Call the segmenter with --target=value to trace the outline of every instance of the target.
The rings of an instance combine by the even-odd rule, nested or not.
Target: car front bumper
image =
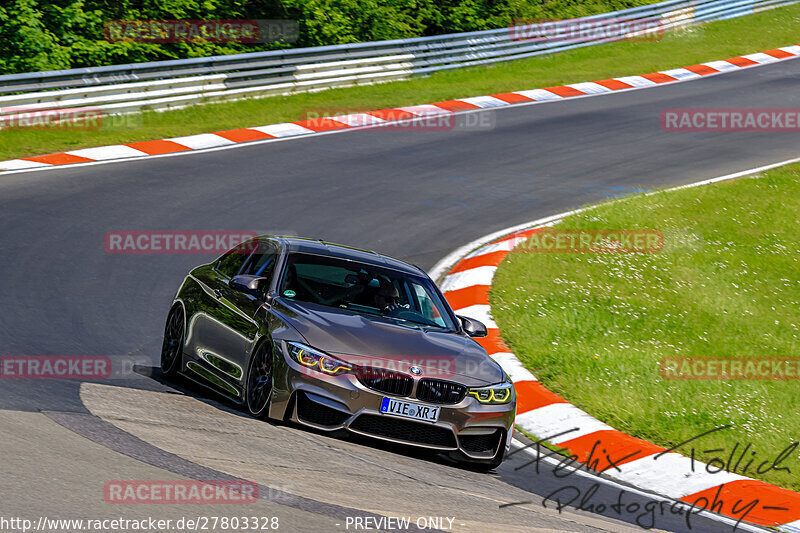
[[[413,396],[396,396],[368,388],[352,374],[329,376],[302,367],[293,361],[287,361],[287,366],[276,384],[277,398],[283,397],[290,409],[286,414],[286,419],[327,431],[346,429],[354,433],[393,442],[442,451],[459,452],[471,460],[486,461],[508,451],[515,417],[515,397],[505,404],[482,404],[468,394],[457,404],[436,404],[419,400]],[[380,412],[381,403],[386,397],[428,406],[441,408],[437,422],[422,421]]]

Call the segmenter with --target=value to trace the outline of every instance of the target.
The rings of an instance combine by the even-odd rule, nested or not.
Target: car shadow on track
[[[472,468],[467,464],[462,464],[439,452],[403,445],[352,433],[346,430],[325,431],[292,422],[270,419],[260,419],[266,424],[276,427],[288,427],[311,434],[340,440],[377,449],[394,454],[476,472],[486,473],[478,468]],[[159,367],[137,365],[133,367],[135,372],[156,382],[165,388],[165,392],[190,396],[199,401],[233,415],[245,418],[254,418],[249,414],[243,411],[241,405],[212,389],[179,375],[173,379],[165,376]]]
[[[733,522],[723,523],[712,518],[700,509],[692,509],[684,502],[677,502],[644,493],[630,487],[609,483],[607,479],[581,472],[570,472],[552,462],[536,461],[531,453],[516,450],[498,469],[488,472],[491,476],[529,492],[531,497],[524,501],[499,504],[500,508],[520,505],[572,511],[616,520],[641,529],[690,533],[694,531],[713,532],[742,531]],[[468,471],[481,472],[451,459],[442,453],[370,438],[342,430],[330,432],[279,420],[261,420],[274,427],[285,427],[326,438],[331,438],[387,452],[395,455]],[[167,392],[189,396],[205,404],[233,415],[245,418],[253,418],[236,403],[213,390],[181,376],[168,380],[158,367],[137,366],[134,371],[151,380]],[[535,451],[535,443],[515,432],[515,438]]]

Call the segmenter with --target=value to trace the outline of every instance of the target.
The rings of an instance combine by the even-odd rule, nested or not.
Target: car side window
[[[444,321],[425,288],[418,284],[414,284],[413,287],[420,306],[420,311],[425,317],[441,326],[444,326]]]
[[[255,252],[250,256],[242,267],[241,274],[260,276],[271,279],[274,272],[278,257],[278,251],[276,246],[270,242],[261,242]]]
[[[238,245],[220,258],[215,267],[217,271],[228,278],[232,278],[238,274],[243,264],[251,254],[256,245],[254,238]]]

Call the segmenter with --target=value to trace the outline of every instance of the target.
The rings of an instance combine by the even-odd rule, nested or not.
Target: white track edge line
[[[574,214],[598,207],[603,203],[538,219],[491,233],[462,246],[447,255],[429,270],[429,276],[435,280],[450,269],[464,256],[470,252],[504,236],[517,231],[554,222]],[[656,191],[645,193],[647,195],[695,187],[759,173],[768,170],[790,164],[800,162],[799,157],[742,171]],[[579,476],[593,479],[615,488],[620,487],[632,493],[662,501],[683,501],[640,490],[638,488],[577,469],[576,471]],[[700,514],[704,513],[708,518],[730,525],[736,525],[736,521],[731,518],[704,510]],[[744,530],[755,532],[763,532],[772,530],[743,522],[739,522],[738,527]],[[512,438],[512,443],[518,447],[526,448],[525,452],[535,456],[534,452],[519,440]],[[544,457],[540,459],[553,466],[561,462],[551,457]],[[612,200],[614,202],[625,200],[634,196]]]
[[[209,148],[176,152],[165,154],[150,155],[139,157],[77,163],[62,165],[52,165],[41,167],[4,171],[0,170],[0,176],[23,173],[43,171],[80,166],[115,163],[157,158],[181,156],[239,148],[245,146],[252,146],[267,143],[337,133],[380,127],[376,123],[371,125],[359,126],[278,138],[265,139]],[[649,89],[681,83],[687,83],[734,72],[771,65],[782,62],[800,58],[800,54],[790,57],[778,59],[773,62],[756,64],[707,74],[698,78],[682,79],[659,83],[651,86],[635,87],[614,90],[609,92],[597,93],[592,93],[564,98],[519,103],[502,106],[450,112],[455,115],[467,114],[481,112],[497,112],[524,106],[568,101],[585,98],[606,96],[638,90]],[[406,118],[395,121],[382,123],[384,125],[415,120]],[[235,129],[250,129],[264,126],[249,126]],[[434,105],[432,104],[416,104],[420,105]],[[378,109],[374,111],[381,111],[385,109]],[[398,108],[385,108],[389,110]],[[102,147],[89,147],[93,149]],[[421,119],[427,117],[415,117]],[[210,132],[202,132],[195,135]],[[454,101],[460,100],[457,97]],[[650,74],[662,72],[658,71]],[[478,98],[474,96],[469,98]]]
[[[553,223],[570,216],[608,204],[628,200],[639,195],[632,195],[589,206],[545,217],[506,228],[481,237],[466,244],[453,251],[438,262],[428,271],[429,276],[438,283],[439,278],[467,254],[502,237],[518,231]],[[709,179],[659,190],[644,193],[645,196],[700,186],[717,182],[730,180],[754,174],[789,164],[800,162],[800,157],[791,159]]]

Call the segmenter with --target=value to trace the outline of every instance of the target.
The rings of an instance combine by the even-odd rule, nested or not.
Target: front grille
[[[499,439],[502,433],[501,429],[494,432],[495,433],[475,435],[468,434],[459,436],[459,442],[462,449],[468,453],[477,454],[484,454],[493,453],[498,449]]]
[[[441,427],[386,416],[367,414],[362,414],[351,423],[350,429],[377,436],[413,443],[421,444],[443,448],[456,448],[455,436],[451,431]]]
[[[397,396],[409,396],[413,387],[413,378],[404,374],[380,368],[372,367],[359,367],[357,370],[357,377],[360,382],[368,388],[384,393]]]
[[[423,379],[418,382],[416,397],[420,400],[431,403],[438,404],[454,404],[462,401],[466,394],[467,388],[463,385],[447,381],[431,379]]]
[[[297,398],[297,417],[303,421],[322,426],[340,426],[349,418],[349,414],[316,402],[307,397],[304,393],[298,391]]]

